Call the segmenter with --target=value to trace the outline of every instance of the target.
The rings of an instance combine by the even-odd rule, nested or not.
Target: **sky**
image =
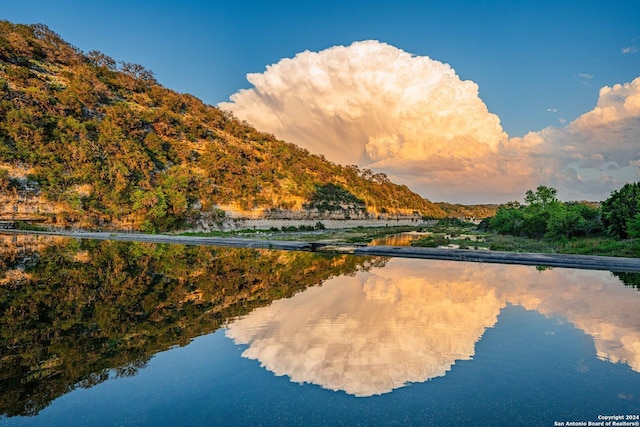
[[[640,180],[640,27],[640,1],[404,1],[180,1],[69,1],[24,0],[0,3],[0,18],[19,23],[43,23],[83,51],[98,50],[120,61],[139,63],[152,70],[162,85],[228,110],[259,128],[341,164],[353,164],[380,172],[432,200],[466,203],[522,201],[525,190],[542,185],[554,186],[563,200],[602,200],[626,183]]]

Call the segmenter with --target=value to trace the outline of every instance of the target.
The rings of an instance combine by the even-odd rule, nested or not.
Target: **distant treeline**
[[[567,239],[575,237],[601,234],[605,233],[621,239],[640,237],[640,183],[628,183],[619,190],[613,191],[608,199],[599,204],[583,202],[562,202],[557,199],[557,190],[546,186],[539,186],[535,191],[527,190],[523,205],[516,201],[507,203],[498,209],[495,215],[484,220],[481,227],[505,234],[535,238]]]

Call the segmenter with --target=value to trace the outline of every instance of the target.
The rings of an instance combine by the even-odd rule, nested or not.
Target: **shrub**
[[[618,191],[613,191],[608,199],[601,203],[602,224],[609,234],[622,238],[634,237],[640,235],[640,220],[637,218],[640,213],[640,183],[627,183]]]

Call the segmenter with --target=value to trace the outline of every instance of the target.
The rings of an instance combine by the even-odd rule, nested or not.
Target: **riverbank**
[[[535,253],[510,252],[464,249],[432,248],[404,246],[368,246],[364,244],[351,244],[317,241],[313,242],[231,237],[209,237],[155,234],[96,232],[57,231],[2,230],[2,233],[13,234],[26,234],[52,236],[62,236],[80,239],[87,239],[165,243],[191,245],[234,247],[331,253],[346,253],[361,256],[376,256],[442,260],[485,263],[514,264],[547,267],[556,267],[640,273],[640,258]]]

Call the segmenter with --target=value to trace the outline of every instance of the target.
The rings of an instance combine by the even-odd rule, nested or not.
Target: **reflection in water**
[[[383,237],[384,238],[375,239],[370,242],[369,245],[380,246],[410,246],[412,241],[419,239],[431,234],[426,232],[407,232],[405,233],[400,233]]]
[[[562,317],[593,338],[598,358],[616,363],[621,362],[627,364],[636,372],[640,372],[640,316],[638,312],[640,305],[640,294],[633,289],[622,287],[619,280],[609,273],[597,271],[553,269],[549,271],[541,272],[542,278],[531,273],[518,275],[513,272],[505,272],[505,276],[509,273],[510,280],[503,288],[504,297],[509,303],[517,304],[545,315]]]
[[[392,259],[384,269],[361,273],[354,277],[338,277],[317,288],[257,310],[229,325],[227,333],[237,344],[249,344],[243,356],[260,361],[263,366],[277,375],[288,375],[292,381],[313,383],[332,390],[341,390],[357,396],[368,396],[388,392],[409,382],[420,382],[445,374],[456,361],[473,357],[475,344],[487,328],[495,324],[498,313],[507,303],[520,305],[550,317],[562,317],[593,337],[598,357],[613,362],[624,362],[640,373],[640,293],[621,286],[619,281],[607,272],[558,269],[542,271],[522,266],[480,265],[461,263],[433,262]]]
[[[77,241],[73,239],[0,235],[0,415],[35,415],[55,398],[77,387],[90,387],[111,378],[135,375],[154,354],[177,345],[187,345],[192,338],[215,331],[230,318],[245,314],[276,299],[291,296],[310,286],[318,285],[329,277],[357,272],[384,263],[384,259],[321,255],[308,253],[101,241]]]
[[[357,396],[368,396],[388,392],[403,385],[408,381],[417,382],[444,375],[457,360],[469,359],[474,353],[474,345],[486,328],[495,324],[502,304],[492,289],[464,281],[449,282],[417,276],[402,277],[402,271],[383,271],[351,278],[342,277],[320,288],[312,289],[291,299],[278,301],[230,325],[227,334],[238,343],[251,344],[243,356],[260,360],[265,367],[278,375],[289,375],[293,381],[315,383],[332,390],[342,390]]]
[[[244,354],[279,375],[360,396],[386,393],[409,382],[420,382],[446,374],[457,361],[473,358],[476,344],[497,321],[497,316],[507,304],[516,304],[550,317],[561,317],[593,337],[598,358],[627,364],[640,373],[640,291],[621,285],[618,278],[605,272],[555,269],[537,272],[536,268],[429,261],[320,255],[308,253],[118,242],[78,241],[71,239],[0,235],[0,416],[34,415],[59,396],[79,387],[91,387],[110,378],[133,376],[157,353],[218,329],[231,319],[243,316],[228,326],[227,334],[237,342],[248,345]]]
[[[617,277],[623,282],[625,286],[633,287],[640,290],[640,273],[613,272],[612,274]]]

